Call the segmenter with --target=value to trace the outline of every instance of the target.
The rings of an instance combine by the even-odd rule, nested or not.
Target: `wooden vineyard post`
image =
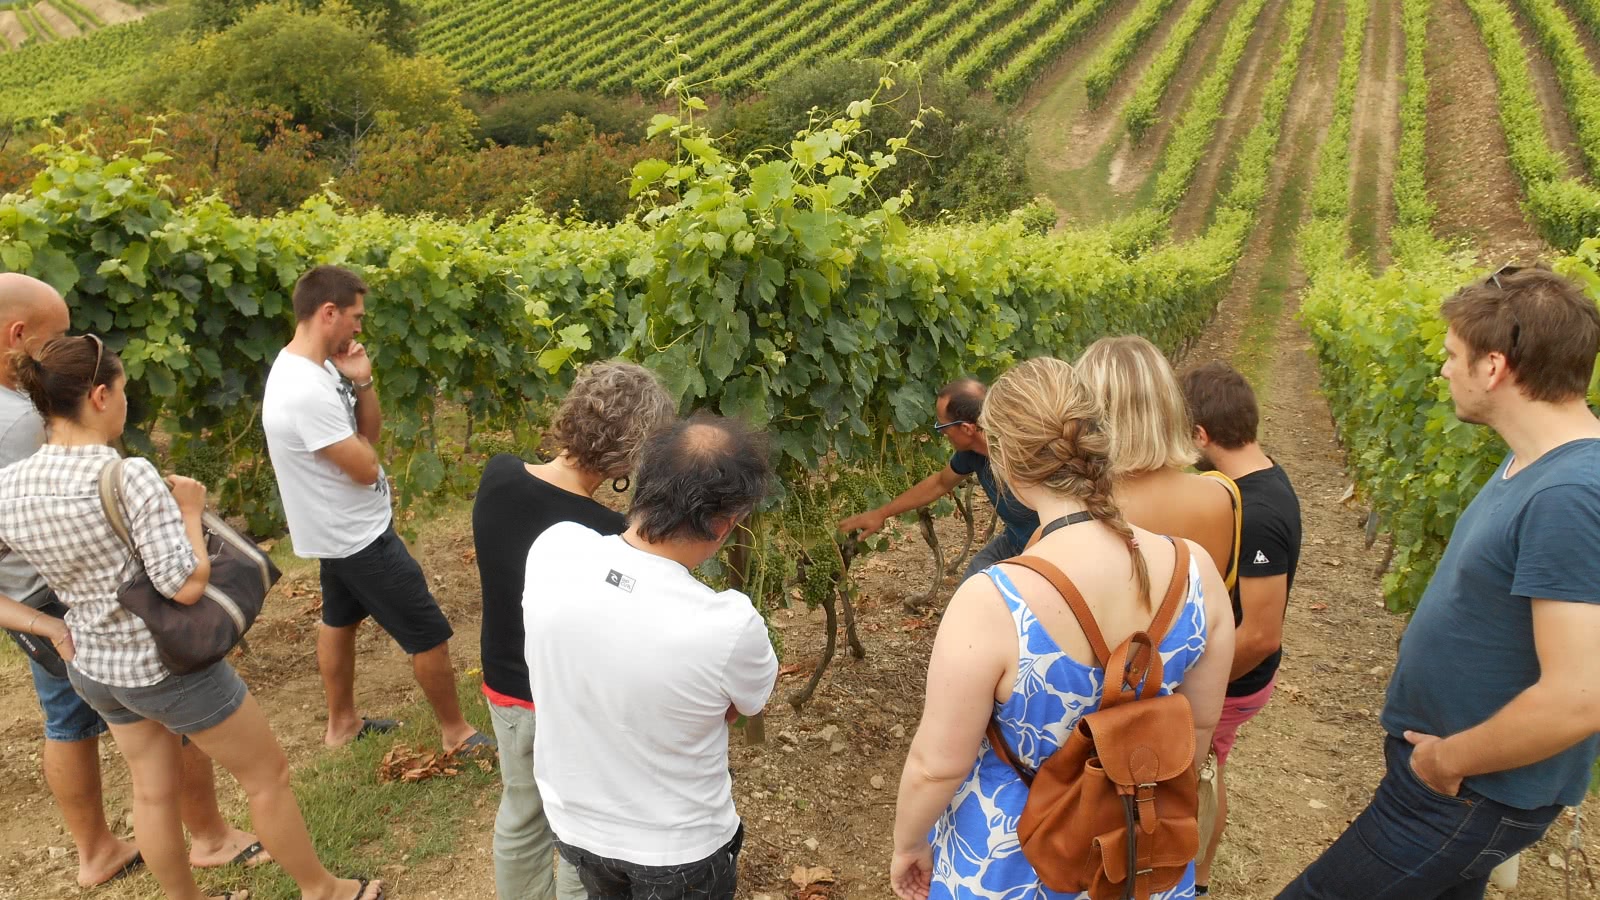
[[[945,570],[945,575],[955,575],[961,571],[969,555],[972,551],[975,538],[974,484],[969,480],[965,485],[956,491],[953,495],[955,506],[965,525],[965,540],[960,552]]]
[[[728,549],[729,586],[744,593],[750,580],[750,571],[754,556],[753,545],[755,538],[755,516],[751,516],[737,531],[737,535]],[[753,716],[739,718],[747,745],[765,744],[764,713],[759,713]]]

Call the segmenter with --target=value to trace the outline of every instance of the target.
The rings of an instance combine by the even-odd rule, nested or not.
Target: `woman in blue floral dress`
[[[930,660],[924,715],[910,749],[900,786],[890,878],[901,900],[1061,900],[1081,896],[1056,893],[1043,886],[1019,847],[1016,830],[1028,791],[1014,770],[993,752],[984,736],[991,714],[1023,764],[1034,769],[1059,748],[1079,718],[1099,708],[1104,674],[1068,606],[1044,578],[1027,569],[1001,563],[962,584],[946,609]],[[1112,500],[1108,437],[1100,427],[1098,405],[1066,361],[1044,358],[1021,363],[997,380],[986,399],[980,422],[991,462],[1011,492],[1046,522],[1043,538],[1028,552],[1054,563],[1080,589],[1111,647],[1148,626],[1155,610],[1150,584],[1169,584],[1178,555],[1170,539],[1127,525]],[[1161,646],[1166,680],[1161,692],[1185,694],[1194,710],[1198,767],[1219,715],[1234,648],[1230,600],[1215,565],[1202,548],[1191,542],[1185,603]],[[1161,900],[1194,896],[1193,866],[1176,888],[1153,896]]]

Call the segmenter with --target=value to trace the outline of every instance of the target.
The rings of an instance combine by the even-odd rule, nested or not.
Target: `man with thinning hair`
[[[43,772],[78,853],[78,885],[87,889],[133,872],[143,862],[134,844],[116,838],[107,823],[103,803],[99,737],[107,732],[106,722],[74,691],[70,681],[29,660],[33,683],[44,719]],[[34,454],[45,441],[44,421],[27,396],[17,389],[12,353],[30,351],[69,331],[71,314],[61,295],[47,283],[19,273],[0,273],[0,466],[9,465]],[[192,743],[184,742],[180,810],[191,839],[190,862],[197,867],[215,867],[233,863],[261,863],[270,859],[252,834],[231,827],[218,810],[212,761]],[[18,600],[42,596],[43,580],[24,558],[12,553],[0,559],[0,595]],[[2,621],[1,625],[25,632],[41,613],[33,610],[22,622]]]
[[[1458,519],[1448,545],[1404,635],[1381,718],[1388,769],[1366,811],[1279,897],[1402,900],[1482,898],[1494,866],[1537,841],[1564,808],[1583,802],[1600,740],[1600,491],[1600,423],[1585,401],[1600,350],[1600,311],[1579,286],[1544,269],[1504,269],[1457,292],[1444,303],[1446,359],[1442,368],[1460,421],[1492,427],[1511,451]]]
[[[363,324],[367,286],[353,271],[326,265],[310,269],[296,282],[292,299],[297,324],[293,339],[277,356],[266,383],[262,419],[295,554],[319,560],[323,601],[316,653],[329,711],[324,744],[339,747],[367,734],[395,729],[394,720],[364,718],[357,713],[354,698],[355,641],[359,624],[370,615],[412,659],[414,675],[440,724],[445,751],[494,745],[463,719],[447,645],[453,631],[432,595],[422,570],[393,529],[390,489],[379,456],[382,420],[371,359],[356,338]]]
[[[966,476],[974,475],[1005,527],[970,560],[963,575],[963,580],[994,564],[1022,553],[1032,535],[1040,526],[1037,513],[1018,502],[996,480],[991,470],[986,436],[978,421],[988,387],[975,378],[961,378],[942,387],[936,396],[934,431],[945,436],[956,450],[945,468],[920,481],[881,507],[856,514],[839,522],[838,529],[844,533],[858,531],[865,536],[880,531],[889,518],[930,505],[957,487]]]
[[[718,592],[696,580],[693,570],[713,556],[770,489],[771,473],[766,442],[728,419],[699,416],[658,431],[647,440],[638,469],[627,532],[609,537],[574,522],[554,523],[536,539],[528,557],[523,602],[530,687],[539,720],[534,749],[536,777],[560,855],[574,866],[590,897],[708,898],[732,899],[743,830],[732,799],[728,754],[728,721],[761,712],[775,684],[778,664],[765,624],[747,596],[735,590]]]

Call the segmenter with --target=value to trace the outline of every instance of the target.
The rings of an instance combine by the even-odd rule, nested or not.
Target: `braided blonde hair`
[[[1100,404],[1068,362],[1043,356],[1023,362],[1003,374],[989,390],[979,421],[987,437],[990,462],[1004,483],[1018,487],[1040,487],[1054,493],[1083,501],[1089,514],[1124,538],[1130,552],[1142,602],[1149,607],[1151,594],[1150,575],[1133,530],[1114,501],[1110,436],[1101,424]]]

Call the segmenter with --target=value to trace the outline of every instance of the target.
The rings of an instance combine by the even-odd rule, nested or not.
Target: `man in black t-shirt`
[[[841,532],[861,531],[864,536],[881,530],[888,518],[932,504],[957,486],[967,475],[975,475],[1005,527],[990,543],[976,553],[965,569],[964,579],[994,564],[1022,553],[1030,537],[1040,524],[1037,513],[1021,504],[998,484],[990,467],[987,438],[978,423],[987,387],[974,378],[963,378],[945,385],[936,396],[934,431],[943,434],[957,451],[943,470],[929,476],[880,507],[853,515],[838,524]]]
[[[1205,895],[1210,866],[1225,827],[1227,809],[1224,768],[1240,727],[1263,709],[1272,695],[1281,655],[1282,626],[1301,548],[1301,519],[1298,499],[1285,472],[1264,453],[1257,441],[1259,413],[1255,397],[1247,379],[1226,363],[1216,361],[1186,373],[1182,380],[1202,465],[1219,471],[1237,483],[1242,499],[1242,522],[1237,585],[1232,596],[1236,628],[1235,653],[1223,711],[1211,741],[1216,760],[1217,820],[1209,841],[1197,863],[1197,896]]]

